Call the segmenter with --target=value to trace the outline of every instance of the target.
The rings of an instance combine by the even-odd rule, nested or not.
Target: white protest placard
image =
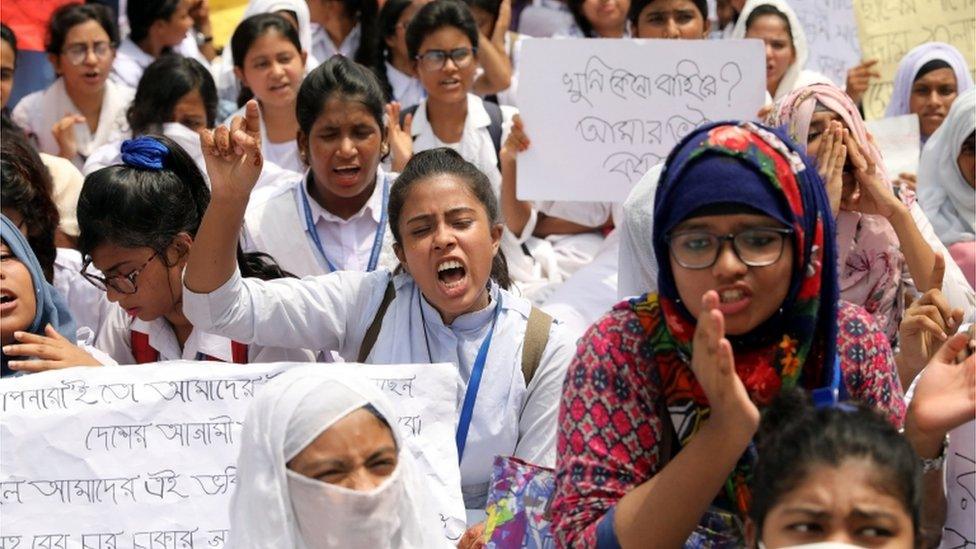
[[[230,498],[237,483],[236,464],[242,425],[249,404],[270,379],[296,364],[229,365],[193,362],[172,362],[138,366],[67,369],[0,381],[0,541],[1,548],[171,549],[197,547],[222,548],[228,535]],[[346,375],[370,378],[389,397],[398,416],[395,421],[414,454],[422,453],[421,469],[425,473],[448,538],[458,539],[464,530],[464,511],[454,437],[460,379],[454,366],[447,364],[399,365],[321,365]]]
[[[881,151],[887,173],[890,178],[895,178],[902,173],[917,174],[920,154],[920,135],[919,120],[917,114],[908,115],[872,120],[866,122],[867,127]]]
[[[861,52],[858,37],[858,30],[852,0],[790,0],[790,6],[794,9],[807,37],[809,54],[805,68],[825,75],[838,86],[842,88],[846,85],[847,70],[859,64],[861,60]]]
[[[518,157],[518,198],[524,200],[600,201],[624,201],[632,187],[651,167],[664,160],[674,144],[704,122],[730,119],[754,119],[765,98],[765,56],[761,40],[721,40],[532,39],[523,44],[520,72],[531,77],[520,80],[518,102],[531,147]]]

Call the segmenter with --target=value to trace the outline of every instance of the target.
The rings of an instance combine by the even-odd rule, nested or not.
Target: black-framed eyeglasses
[[[81,272],[82,276],[89,282],[96,287],[104,291],[110,288],[122,294],[135,294],[138,288],[136,282],[138,276],[159,253],[155,251],[141,266],[125,275],[118,274],[106,277],[98,276],[86,271],[91,262],[91,258],[88,258],[83,265]]]
[[[107,59],[114,47],[112,43],[103,41],[99,41],[90,45],[83,43],[73,44],[65,48],[62,52],[71,65],[76,66],[83,64],[90,50],[99,60],[103,60]]]
[[[440,70],[445,66],[448,59],[452,60],[456,67],[460,69],[467,67],[472,61],[477,52],[477,48],[456,48],[449,51],[445,50],[429,50],[422,54],[415,56],[423,69],[430,71]]]
[[[672,256],[680,266],[690,269],[705,269],[714,265],[725,242],[730,240],[734,252],[741,262],[750,267],[762,267],[771,265],[779,260],[782,254],[787,237],[794,233],[790,228],[751,228],[725,235],[718,235],[703,231],[694,230],[671,233],[667,239]]]

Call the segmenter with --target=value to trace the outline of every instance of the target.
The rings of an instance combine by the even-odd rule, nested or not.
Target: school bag
[[[484,107],[489,116],[490,122],[488,129],[496,156],[497,161],[496,165],[500,167],[500,157],[499,155],[501,146],[502,126],[502,122],[503,118],[501,109],[497,103],[487,101],[483,101]],[[402,127],[408,114],[414,115],[419,105],[413,105],[401,111],[400,116],[400,123]]]
[[[542,355],[548,342],[550,328],[553,322],[553,318],[533,305],[528,320],[523,345],[521,360],[521,368],[526,387],[530,383],[541,362]],[[357,361],[361,363],[365,362],[375,343],[381,328],[383,318],[388,307],[395,297],[395,292],[392,277],[388,283],[379,307],[376,314],[366,332],[360,348]]]

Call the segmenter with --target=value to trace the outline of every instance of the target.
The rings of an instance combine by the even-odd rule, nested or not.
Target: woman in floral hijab
[[[849,396],[881,408],[893,424],[900,424],[905,408],[887,339],[864,309],[838,300],[833,220],[824,186],[816,171],[781,133],[755,124],[730,122],[701,126],[677,145],[666,162],[655,199],[654,233],[647,236],[660,264],[659,291],[622,302],[587,330],[568,373],[561,408],[553,531],[561,545],[611,547],[654,540],[658,546],[737,547],[744,543],[741,522],[750,500],[748,485],[756,455],[752,443],[761,410],[781,389],[799,386],[812,392],[815,400],[829,402]]]

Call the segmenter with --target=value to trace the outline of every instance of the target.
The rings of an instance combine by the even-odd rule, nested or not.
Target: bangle
[[[923,475],[933,471],[941,470],[944,464],[946,452],[949,441],[948,434],[943,440],[939,454],[934,458],[920,458]]]

